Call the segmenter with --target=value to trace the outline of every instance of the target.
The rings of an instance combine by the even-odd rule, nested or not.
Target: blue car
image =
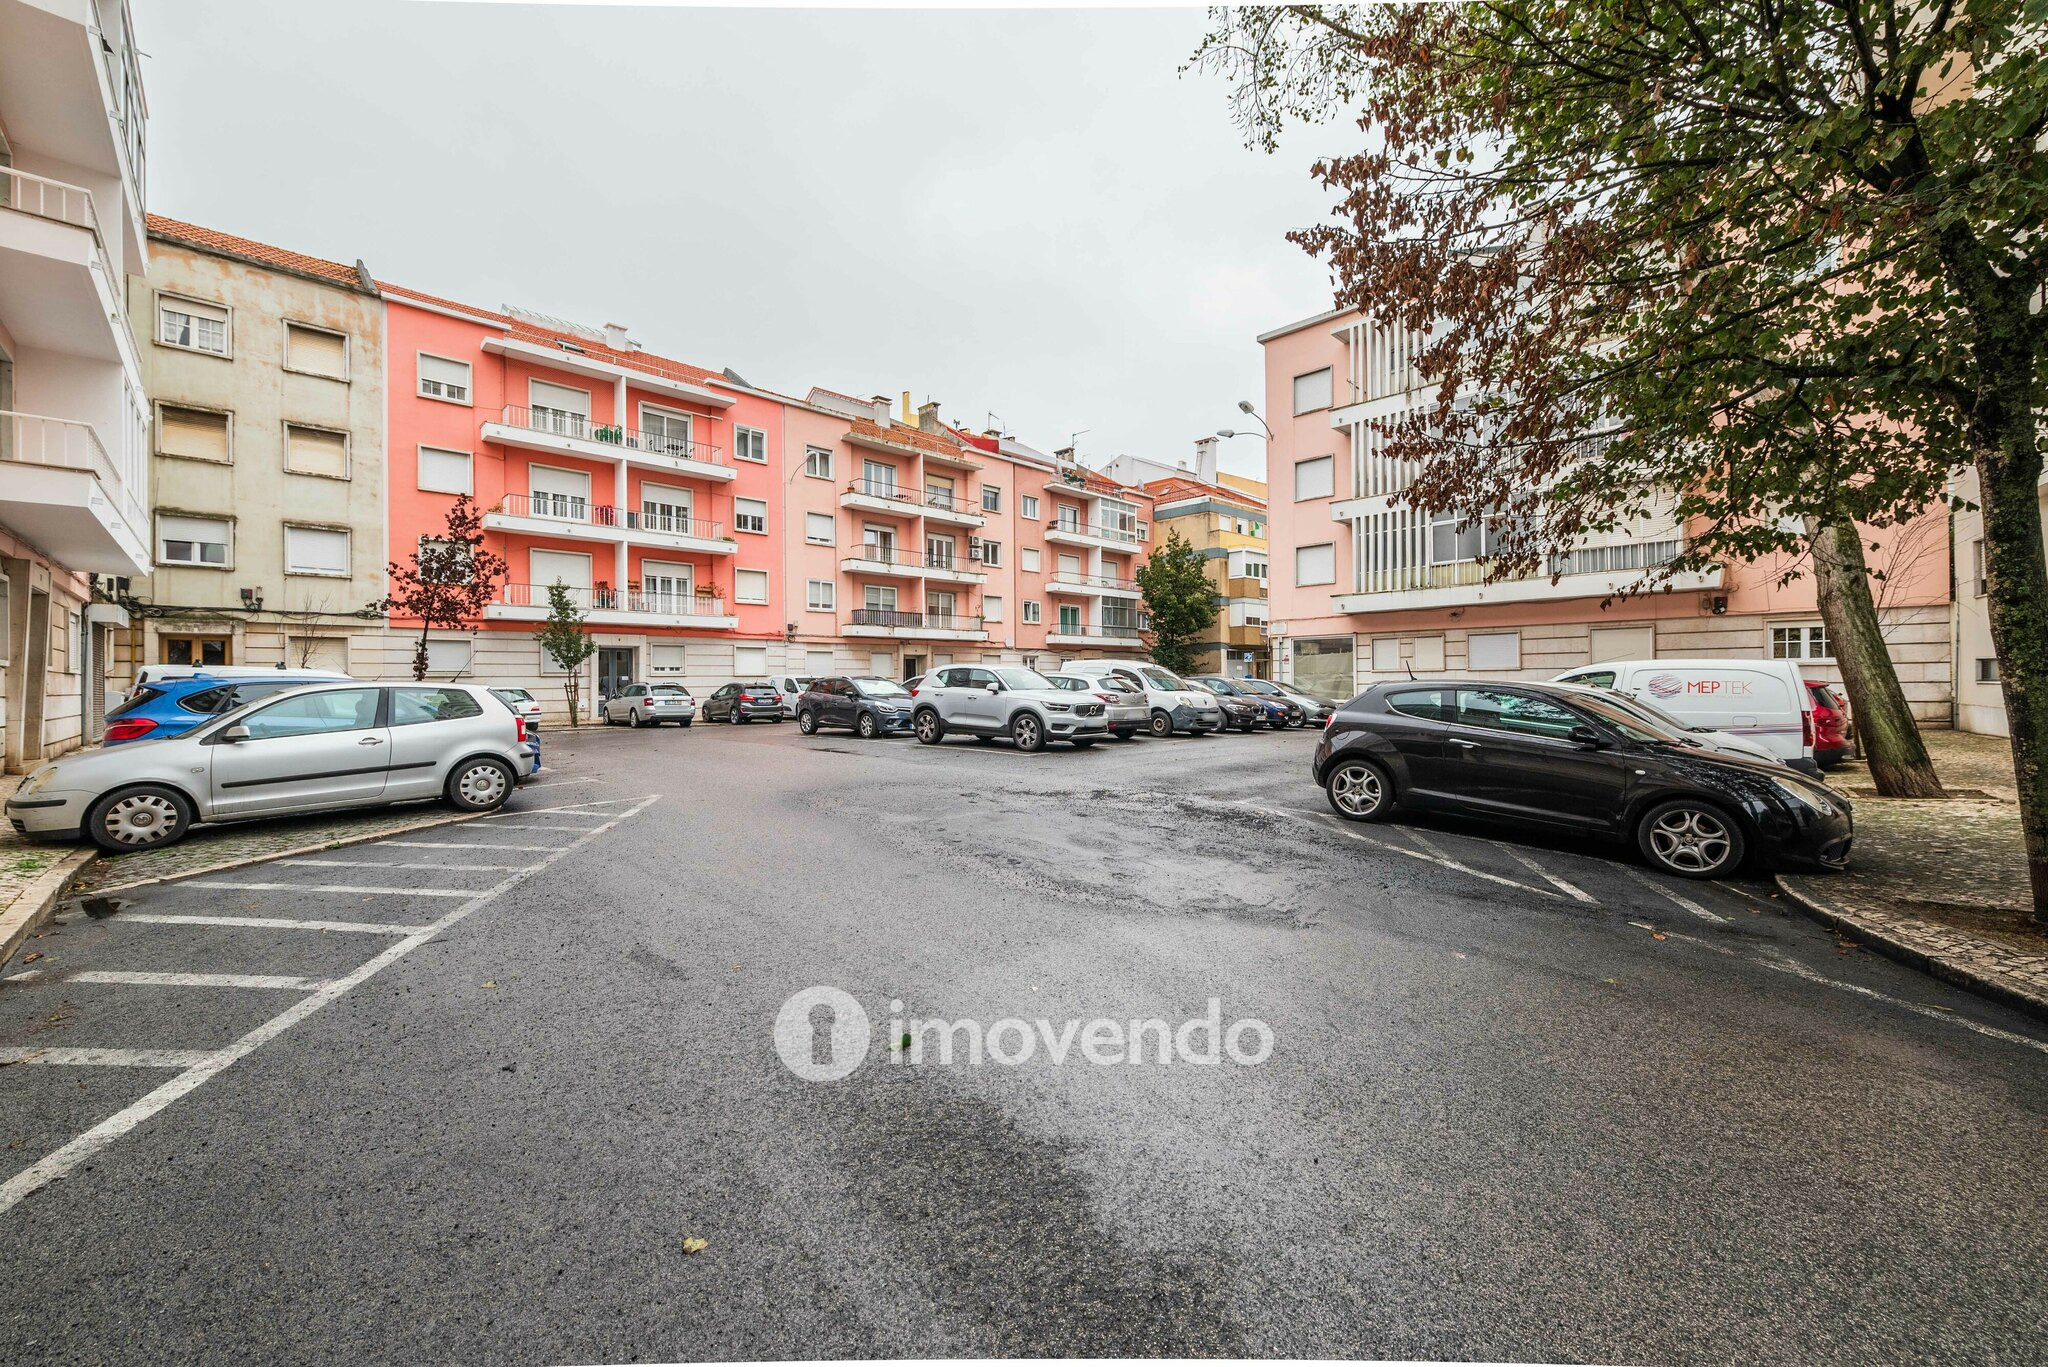
[[[223,678],[202,673],[185,678],[167,679],[142,685],[109,714],[104,743],[111,745],[178,736],[217,715],[254,700],[308,684],[349,681],[346,675],[320,676],[297,673],[272,678],[265,676]]]

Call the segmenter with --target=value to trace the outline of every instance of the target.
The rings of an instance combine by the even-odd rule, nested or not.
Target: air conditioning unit
[[[981,562],[983,555],[983,542],[981,538],[970,537],[968,544],[968,557],[971,562]]]

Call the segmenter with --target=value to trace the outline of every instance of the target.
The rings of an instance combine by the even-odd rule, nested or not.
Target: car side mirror
[[[986,692],[992,695],[1002,692],[1002,684],[995,682],[991,682],[985,686]]]
[[[230,743],[244,741],[250,739],[252,734],[246,725],[238,724],[227,728],[221,733],[221,739]]]
[[[1569,742],[1582,748],[1593,749],[1604,748],[1608,743],[1605,737],[1593,728],[1585,725],[1571,727],[1566,737]]]

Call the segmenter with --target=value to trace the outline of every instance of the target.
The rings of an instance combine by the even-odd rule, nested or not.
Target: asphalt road
[[[0,981],[1,1361],[365,1362],[1202,1354],[1710,1363],[2041,1360],[2048,1314],[2048,1029],[1853,947],[1775,904],[1766,885],[1675,884],[1611,849],[1569,841],[1504,844],[1450,821],[1342,828],[1305,775],[1313,734],[1179,739],[1020,755],[1001,745],[870,742],[762,726],[549,734],[549,785],[523,791],[505,816],[74,906],[33,977]],[[1215,999],[1223,1021],[1263,1021],[1272,1052],[1255,1063],[1062,1062],[906,1061],[893,1019],[1189,1022]],[[838,1082],[800,1081],[776,1049],[783,1002],[814,985],[843,989],[870,1015],[866,1061]],[[832,1058],[829,1017],[808,1020],[803,1063]]]

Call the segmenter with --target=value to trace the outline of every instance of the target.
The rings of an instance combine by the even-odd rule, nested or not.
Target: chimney
[[[941,405],[936,401],[930,401],[917,408],[917,425],[923,431],[929,433],[937,433],[941,426],[939,414]]]
[[[1195,467],[1197,478],[1205,482],[1214,484],[1217,480],[1217,468],[1218,438],[1211,436],[1195,440],[1196,462]]]
[[[914,419],[910,391],[901,391],[901,421],[908,426]]]
[[[874,396],[870,402],[872,419],[877,426],[886,429],[891,425],[891,401],[885,396]]]
[[[608,322],[602,327],[605,344],[615,350],[625,351],[636,349],[628,336],[625,326]]]
[[[1075,447],[1070,447],[1057,449],[1054,453],[1055,460],[1060,463],[1070,465],[1075,463]]]

